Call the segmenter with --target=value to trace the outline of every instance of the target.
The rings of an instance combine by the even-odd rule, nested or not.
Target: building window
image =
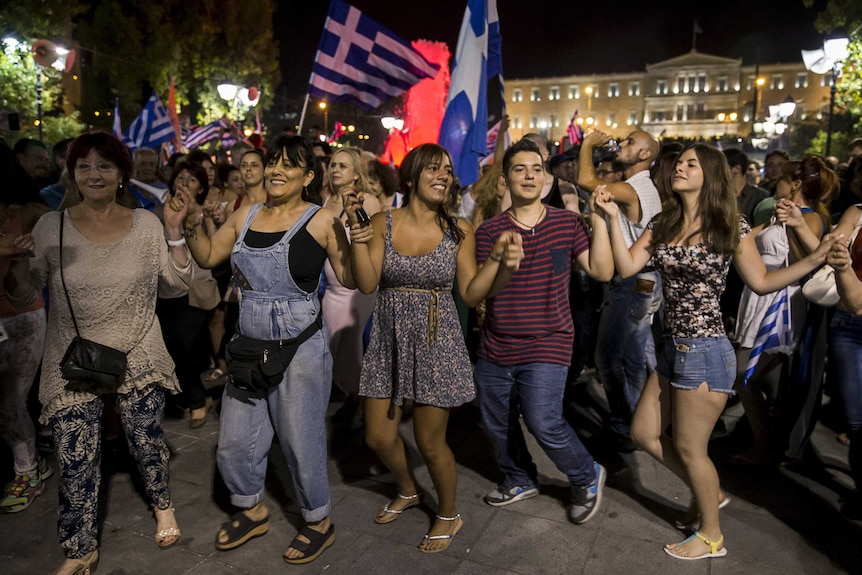
[[[808,88],[808,73],[798,73],[796,79],[795,88]]]
[[[569,88],[569,99],[579,99],[579,86],[577,85],[570,85]]]
[[[629,86],[629,96],[640,96],[640,91],[639,82],[632,82]]]
[[[656,87],[656,95],[666,95],[668,89],[666,80],[657,80]]]
[[[663,111],[655,111],[653,115],[653,121],[657,122],[661,122],[665,121],[665,112]]]
[[[540,101],[541,99],[539,93],[539,89],[537,88],[531,88],[531,95],[530,100],[533,101]]]
[[[619,84],[614,82],[613,83],[609,83],[608,92],[608,97],[618,97],[619,95]]]
[[[705,118],[705,104],[703,103],[697,103],[696,106],[696,118],[701,119]]]
[[[676,106],[676,121],[683,121],[684,117],[684,105],[680,104]]]
[[[538,120],[537,116],[532,116],[531,119],[530,126],[529,126],[531,129],[535,129],[536,128],[538,124]]]
[[[522,100],[522,92],[520,88],[517,88],[513,90],[513,96],[512,101],[515,102],[521,102]]]
[[[722,92],[726,92],[728,89],[728,81],[727,77],[719,77],[717,81],[717,91]]]
[[[616,113],[609,113],[608,115],[608,119],[606,123],[607,126],[614,126],[616,123]]]
[[[746,79],[745,88],[748,92],[749,91],[754,89],[755,81],[755,77],[753,76],[748,76]]]
[[[686,79],[685,77],[679,77],[677,81],[677,88],[675,92],[676,93],[682,92],[686,92],[687,90],[685,85]]]
[[[694,118],[694,108],[693,104],[688,104],[686,107],[686,119],[690,119],[689,120]]]
[[[628,120],[627,121],[627,125],[631,126],[632,125],[637,125],[638,121],[638,116],[637,112],[629,112]]]
[[[550,117],[550,122],[552,127],[559,127],[559,123],[558,116],[555,114],[551,114]]]
[[[698,79],[698,83],[696,91],[707,91],[706,74],[699,74]]]
[[[783,79],[782,75],[773,75],[770,87],[774,90],[780,90],[784,88]]]
[[[826,73],[821,76],[821,84],[820,82],[821,87],[830,86],[831,86],[832,74],[831,70],[826,72]]]
[[[549,96],[550,100],[559,100],[560,98],[559,86],[552,86],[550,89],[550,94]]]
[[[512,119],[512,127],[516,129],[521,129],[522,127],[521,120],[519,116],[514,116]]]

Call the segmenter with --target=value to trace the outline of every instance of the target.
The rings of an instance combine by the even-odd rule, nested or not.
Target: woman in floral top
[[[627,249],[616,217],[618,210],[611,194],[601,186],[595,191],[597,207],[610,216],[609,230],[616,270],[625,278],[640,271],[651,259],[661,275],[665,302],[665,326],[664,357],[648,380],[632,422],[632,439],[685,482],[692,490],[694,505],[690,523],[700,518],[700,528],[690,538],[663,548],[672,557],[688,560],[724,556],[727,552],[719,523],[719,508],[730,500],[720,492],[717,472],[707,453],[708,439],[732,391],[736,370],[735,354],[723,328],[719,304],[731,260],[745,283],[758,294],[776,291],[819,267],[835,239],[828,235],[814,253],[789,267],[767,272],[745,220],[739,217],[727,164],[721,151],[701,143],[686,147],[677,157],[670,183],[672,194],[662,210],[631,249]],[[673,423],[672,439],[661,432]]]

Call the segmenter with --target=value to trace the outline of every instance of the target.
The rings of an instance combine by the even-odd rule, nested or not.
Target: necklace
[[[529,225],[521,221],[515,217],[510,207],[508,211],[510,218],[523,227],[529,229],[531,235],[535,235],[535,229],[538,224],[544,216],[546,210],[544,204],[542,204],[542,209],[538,217],[532,226]]]

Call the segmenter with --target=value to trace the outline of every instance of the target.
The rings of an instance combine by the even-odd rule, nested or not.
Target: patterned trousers
[[[99,397],[91,401],[61,410],[51,420],[57,460],[60,471],[58,537],[65,554],[68,558],[80,558],[98,548],[98,529],[97,522],[98,494],[101,481],[101,437],[103,402]],[[165,442],[162,423],[165,401],[164,389],[149,385],[146,389],[115,395],[115,403],[130,450],[137,463],[143,478],[146,492],[154,507],[165,509],[170,506],[169,479],[169,450]]]

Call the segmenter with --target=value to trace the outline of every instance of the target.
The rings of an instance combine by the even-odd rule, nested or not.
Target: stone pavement
[[[465,525],[446,552],[428,556],[415,549],[432,521],[435,502],[427,470],[420,464],[417,475],[428,496],[426,503],[387,525],[376,525],[371,518],[394,492],[389,474],[363,444],[361,431],[332,430],[329,468],[336,541],[318,560],[304,566],[286,565],[280,557],[302,521],[289,491],[286,465],[276,445],[271,456],[266,500],[271,512],[270,532],[233,551],[219,552],[212,547],[216,531],[226,517],[225,491],[216,474],[214,457],[218,425],[213,413],[204,427],[190,431],[187,420],[165,420],[172,453],[172,492],[183,537],[172,549],[159,550],[154,543],[155,520],[138,490],[123,451],[106,449],[105,510],[98,575],[296,574],[315,573],[363,575],[428,573],[484,575],[535,574],[793,574],[862,573],[862,524],[846,520],[839,515],[840,498],[850,493],[845,448],[834,440],[835,432],[820,424],[812,440],[818,459],[755,475],[718,464],[723,487],[733,500],[721,513],[729,553],[726,558],[685,562],[666,557],[660,546],[682,539],[670,522],[689,501],[682,484],[641,451],[629,455],[601,454],[593,441],[586,442],[610,472],[600,512],[591,522],[578,527],[566,521],[567,482],[532,441],[530,445],[542,475],[540,496],[499,509],[484,505],[482,497],[499,479],[493,460],[493,451],[479,424],[478,410],[470,404],[453,412],[448,438],[457,458],[459,478],[458,501]],[[56,475],[48,480],[48,492],[24,512],[0,517],[0,575],[47,574],[63,560],[56,538]],[[600,408],[581,409],[576,416],[579,429],[588,435]],[[414,449],[414,461],[420,463],[409,420],[402,424],[402,432]],[[587,394],[601,402],[599,389],[592,381]],[[340,405],[333,401],[330,414]]]

